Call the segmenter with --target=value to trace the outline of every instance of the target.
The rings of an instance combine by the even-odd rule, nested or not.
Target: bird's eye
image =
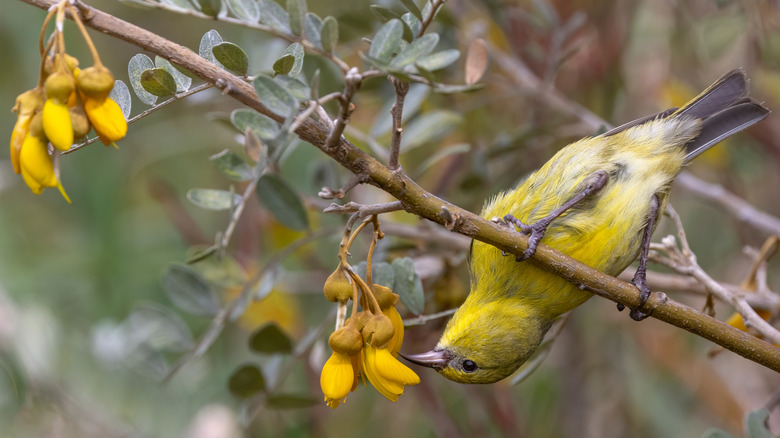
[[[477,368],[477,364],[473,361],[468,359],[463,361],[462,366],[463,370],[469,373],[474,372]]]

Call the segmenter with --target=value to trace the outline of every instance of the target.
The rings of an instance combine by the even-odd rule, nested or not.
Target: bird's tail
[[[747,96],[748,92],[748,81],[743,69],[736,69],[727,73],[687,104],[668,115],[668,117],[688,117],[702,120],[702,128],[700,133],[697,137],[686,144],[687,155],[685,161],[689,161],[724,139],[738,132],[751,126],[767,117],[770,111],[757,101]]]

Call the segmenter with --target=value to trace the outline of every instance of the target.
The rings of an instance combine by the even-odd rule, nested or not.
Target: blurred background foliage
[[[593,299],[574,312],[544,364],[523,383],[465,387],[445,380],[430,370],[419,370],[423,383],[407,389],[400,401],[392,404],[371,388],[361,388],[334,412],[320,402],[319,372],[329,350],[325,342],[333,320],[333,305],[322,298],[322,283],[335,266],[343,217],[321,214],[320,187],[338,188],[350,176],[309,144],[295,144],[280,165],[280,173],[306,201],[311,228],[326,233],[283,260],[274,289],[227,328],[204,356],[186,362],[168,382],[160,383],[212,321],[177,310],[161,286],[161,275],[172,262],[181,263],[227,225],[228,213],[198,209],[186,200],[185,193],[195,187],[244,190],[213,167],[207,158],[226,148],[241,152],[235,129],[223,122],[238,104],[211,90],[178,102],[133,124],[118,151],[97,144],[63,158],[63,182],[75,204],[67,205],[54,190],[36,198],[12,171],[6,147],[0,154],[0,436],[189,436],[420,436],[647,437],[700,436],[711,426],[741,437],[744,414],[765,405],[780,386],[778,375],[726,351],[713,355],[714,345],[650,318],[638,325],[604,299]],[[439,48],[457,48],[464,54],[475,38],[487,40],[490,56],[483,89],[472,93],[443,95],[412,88],[418,110],[408,121],[402,165],[426,189],[476,213],[490,195],[510,187],[570,141],[594,132],[580,121],[534,99],[509,66],[519,58],[548,86],[615,125],[684,102],[725,72],[742,65],[752,80],[752,94],[772,109],[780,108],[780,12],[777,3],[721,0],[667,1],[518,0],[498,1],[449,0],[431,28],[442,36]],[[725,187],[769,213],[780,217],[780,123],[775,116],[710,151],[689,168],[695,175]],[[739,284],[751,263],[742,246],[759,247],[767,236],[741,223],[720,208],[679,189],[673,191],[672,202],[681,215],[700,263],[717,280]],[[193,266],[216,290],[223,306],[237,296],[244,281],[305,232],[289,230],[252,199],[223,262],[208,259]],[[195,50],[203,34],[212,28],[248,52],[251,74],[268,71],[288,44],[253,30],[104,0],[89,3]],[[425,315],[455,307],[469,290],[464,248],[456,244],[398,237],[388,232],[377,257],[412,256],[425,283]],[[5,1],[0,16],[0,38],[5,68],[0,69],[0,101],[11,107],[17,94],[33,86],[38,67],[37,36],[45,12],[17,1]],[[339,19],[339,56],[351,65],[364,66],[359,55],[381,23],[370,14],[368,2],[316,0],[309,3],[309,11]],[[358,94],[347,138],[368,151],[370,137],[385,148],[389,141],[389,106],[395,94],[387,80],[369,79]],[[267,397],[295,395],[287,404],[237,399],[227,387],[234,370],[249,362],[263,369]],[[247,346],[251,332],[273,320],[297,345],[312,345],[297,354],[257,354]],[[104,61],[118,79],[127,80],[127,62],[138,50],[130,44],[91,32]],[[403,351],[425,351],[437,340],[445,320],[439,319],[408,329]],[[307,54],[303,76],[321,70],[321,95],[342,89],[340,74],[326,59]],[[368,203],[392,200],[372,187],[361,187],[349,193],[346,200]],[[86,61],[88,53],[69,22],[69,52]],[[441,76],[446,83],[463,83],[464,56]],[[381,219],[414,230],[417,218],[398,212]],[[14,115],[0,111],[0,137],[9,139]],[[679,293],[671,296],[701,309],[704,297]],[[769,263],[769,287],[780,285],[777,259]],[[421,164],[443,150],[450,154],[425,170]],[[351,252],[356,264],[365,257],[366,239]],[[403,12],[402,2],[385,0],[380,5]],[[780,413],[773,412],[769,427],[780,432]],[[724,320],[732,311],[719,303],[716,314]],[[663,222],[655,239],[673,231]]]

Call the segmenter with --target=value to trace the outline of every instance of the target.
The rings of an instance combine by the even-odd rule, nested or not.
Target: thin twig
[[[446,0],[433,0],[429,16],[425,17],[421,24],[420,29],[417,36],[418,38],[424,34],[428,27],[432,22],[438,12],[439,8],[442,7]]]
[[[185,92],[172,96],[171,98],[140,113],[133,117],[127,120],[127,124],[129,125],[170,104],[178,101],[197,93],[208,89],[214,86],[213,84],[205,83],[190,89]],[[69,150],[62,152],[63,155],[71,153],[99,140],[99,137],[93,137],[82,143],[72,146]]]
[[[403,130],[402,119],[403,109],[405,97],[409,90],[409,83],[399,79],[394,76],[387,76],[394,87],[396,95],[396,99],[394,104],[391,109],[392,122],[393,126],[390,150],[390,157],[388,163],[389,170],[395,171],[399,169],[399,162],[401,143]]]
[[[334,191],[328,187],[322,187],[318,194],[319,197],[323,199],[341,199],[351,190],[358,185],[368,182],[370,178],[365,174],[354,174],[340,189]]]
[[[351,114],[354,109],[354,105],[352,99],[354,93],[359,88],[363,78],[356,67],[352,67],[345,75],[345,82],[344,91],[339,99],[340,107],[340,111],[339,116],[333,129],[328,136],[324,146],[326,150],[332,150],[338,145],[345,127],[348,123]]]
[[[358,213],[358,218],[368,217],[367,216],[380,214],[403,210],[403,204],[399,201],[395,201],[391,202],[378,204],[361,204],[354,202],[349,202],[343,205],[333,203],[322,211],[325,213],[335,213],[339,214],[352,213]]]
[[[315,112],[325,103],[337,98],[342,94],[338,92],[334,92],[315,100],[310,101],[308,105],[307,109],[302,112],[296,117],[294,122],[290,126],[289,131],[294,132],[298,129],[303,122]]]
[[[457,308],[454,308],[432,314],[424,315],[420,315],[416,317],[403,320],[404,327],[408,327],[422,325],[432,320],[444,318],[453,314],[457,311]]]

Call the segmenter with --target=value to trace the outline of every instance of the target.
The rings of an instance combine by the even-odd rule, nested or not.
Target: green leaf
[[[412,14],[420,21],[422,21],[423,20],[421,12],[419,8],[414,1],[415,0],[400,0],[409,11]]]
[[[175,66],[167,60],[159,56],[155,56],[155,67],[163,69],[170,73],[174,79],[176,83],[177,88],[177,92],[182,92],[187,91],[190,87],[192,82],[191,78],[187,76],[182,72]]]
[[[132,88],[140,100],[147,105],[151,106],[155,105],[158,97],[148,92],[141,84],[141,76],[142,72],[154,68],[155,66],[151,59],[147,56],[139,53],[133,56],[128,63],[128,75]]]
[[[279,4],[272,0],[257,0],[262,14],[260,22],[275,29],[289,34],[291,30],[289,15]]]
[[[390,62],[392,55],[397,52],[401,45],[403,32],[403,25],[400,20],[392,19],[385,24],[377,33],[370,47],[368,56],[384,63]]]
[[[706,430],[702,436],[701,438],[733,438],[733,436],[720,429],[715,428],[711,428],[707,430]]]
[[[164,350],[173,351],[186,351],[192,349],[194,343],[192,335],[188,327],[178,315],[167,307],[153,303],[147,302],[134,309],[127,319],[126,324],[132,335],[134,342],[144,342],[146,347],[158,351]]]
[[[485,83],[478,83],[471,85],[460,85],[440,84],[436,84],[433,90],[435,93],[442,94],[448,94],[463,93],[478,90],[485,87]]]
[[[222,38],[219,33],[215,30],[210,30],[204,34],[200,42],[199,49],[199,55],[205,59],[213,63],[222,68],[224,68],[224,66],[216,60],[212,51],[213,47],[223,42]]]
[[[281,116],[285,117],[289,116],[298,109],[298,104],[295,98],[284,88],[273,80],[273,78],[263,75],[258,75],[253,82],[256,91],[261,102],[272,111]]]
[[[384,23],[385,23],[393,19],[400,19],[401,15],[391,10],[378,5],[370,5],[369,9],[372,14],[379,20]]]
[[[259,138],[263,140],[269,141],[276,138],[280,130],[279,124],[275,121],[251,109],[242,108],[234,110],[231,114],[230,121],[242,134],[249,128]]]
[[[395,279],[395,275],[393,267],[389,263],[385,262],[378,263],[372,264],[372,279],[373,283],[385,286],[392,289],[394,285]]]
[[[166,295],[175,306],[181,310],[194,315],[201,316],[212,316],[216,315],[220,308],[220,303],[216,293],[209,285],[202,276],[192,269],[184,265],[176,264],[172,264],[164,272],[161,280],[161,284]]]
[[[274,80],[287,90],[295,98],[300,101],[302,101],[310,99],[311,91],[309,86],[299,80],[286,75],[281,75],[274,77]]]
[[[414,269],[414,264],[412,259],[408,257],[394,259],[392,265],[395,276],[395,281],[393,289],[395,293],[399,294],[401,302],[413,313],[418,315],[422,313],[424,308],[424,299],[421,279]]]
[[[197,0],[198,4],[200,8],[201,12],[212,17],[216,17],[219,13],[221,8],[221,0]]]
[[[129,119],[131,113],[132,99],[127,85],[122,80],[115,80],[114,86],[108,96],[119,105],[122,111],[125,120]]]
[[[252,364],[248,364],[242,366],[235,371],[231,376],[228,383],[228,389],[233,395],[241,399],[249,398],[265,390],[265,380],[261,371],[258,367]]]
[[[445,68],[458,60],[460,53],[458,49],[450,49],[435,53],[418,60],[415,64],[426,71],[433,72]]]
[[[321,38],[323,50],[332,53],[336,48],[339,38],[339,33],[338,22],[333,16],[329,16],[324,19],[321,32]]]
[[[188,191],[186,195],[189,201],[198,207],[210,210],[219,211],[227,210],[240,203],[241,199],[240,195],[223,190],[196,188]]]
[[[300,198],[287,182],[276,176],[271,174],[265,174],[259,180],[257,186],[257,194],[260,201],[275,217],[283,226],[295,230],[305,230],[309,228],[309,223],[306,211]]]
[[[271,322],[264,325],[259,328],[250,336],[249,345],[250,349],[257,353],[290,353],[292,350],[292,342],[288,336],[275,323]]]
[[[296,77],[300,75],[303,67],[304,55],[304,50],[303,46],[299,43],[293,43],[284,50],[283,55],[284,56],[290,55],[293,56],[295,61],[293,65],[289,71],[285,73],[292,77]]]
[[[463,154],[468,152],[472,149],[469,143],[460,143],[448,146],[436,152],[436,153],[429,157],[417,168],[415,173],[419,176],[432,166],[442,159],[450,156]]]
[[[227,42],[223,42],[213,46],[212,51],[214,58],[226,69],[237,73],[241,75],[246,75],[249,67],[249,60],[247,55],[244,50],[234,43]]]
[[[160,68],[154,68],[142,71],[140,80],[143,88],[150,93],[159,97],[166,97],[174,95],[176,93],[177,87],[176,83],[172,75],[167,70]]]
[[[295,61],[295,57],[292,55],[284,55],[275,61],[273,65],[274,75],[285,75],[291,71],[294,65]]]
[[[254,0],[225,0],[228,8],[234,16],[243,21],[250,23],[257,23],[260,18],[260,10],[256,1]]]
[[[286,5],[286,9],[289,15],[290,28],[293,34],[305,37],[302,31],[306,18],[307,8],[305,0],[287,0]]]
[[[405,25],[405,33],[407,27],[412,35],[416,37],[419,33],[421,28],[421,21],[410,13],[406,13],[402,15],[401,19]]]
[[[429,55],[435,48],[439,41],[439,35],[435,33],[430,33],[424,35],[405,47],[390,63],[391,68],[401,68],[409,64],[414,62],[422,57]]]
[[[769,411],[765,408],[750,411],[745,418],[745,423],[744,425],[746,438],[777,438],[768,428],[767,421],[769,417]]]
[[[453,130],[462,120],[462,116],[457,113],[450,111],[438,110],[423,114],[412,121],[405,130],[401,148],[402,153],[414,148],[418,147],[428,142],[437,140],[443,137]]]
[[[289,409],[298,409],[309,408],[318,405],[320,401],[309,396],[289,395],[282,394],[274,396],[268,397],[264,406],[270,409],[284,410]]]
[[[305,26],[304,30],[307,41],[308,40],[315,46],[322,49],[322,45],[321,30],[323,25],[323,21],[319,16],[313,13],[309,12],[306,15]]]
[[[240,156],[226,149],[221,152],[210,157],[209,158],[213,165],[230,179],[237,181],[246,181],[251,180],[254,176],[254,169],[246,163]]]

